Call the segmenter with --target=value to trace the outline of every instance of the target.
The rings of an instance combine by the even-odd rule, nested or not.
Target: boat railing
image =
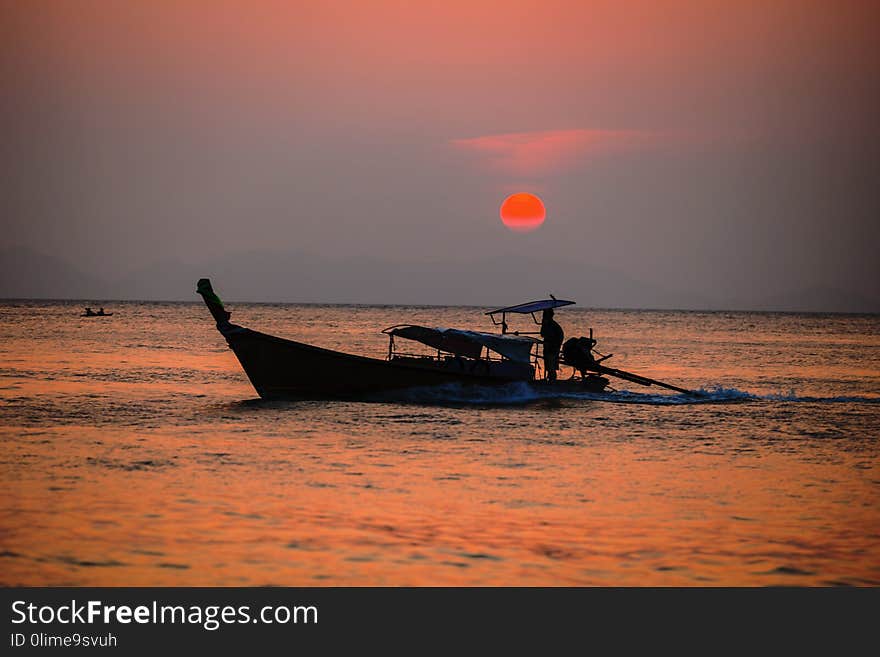
[[[399,349],[393,333],[389,332],[397,326],[382,330],[389,336],[388,350],[385,359],[389,361],[396,359],[431,360],[440,363],[448,361],[473,361],[500,362],[509,360],[506,356],[492,352],[487,346],[481,350],[479,357],[475,358],[436,348],[431,354]],[[406,344],[412,344],[407,339]]]
[[[390,330],[397,327],[391,327],[382,331],[389,335],[389,345],[386,360],[391,361],[415,363],[423,363],[432,362],[439,366],[445,363],[455,362],[461,364],[479,362],[501,362],[509,359],[486,348],[483,349],[479,357],[475,359],[439,349],[434,350],[433,353],[417,352],[400,348]],[[544,367],[543,344],[542,340],[535,340],[529,363],[534,369],[536,378],[540,380],[544,377]],[[561,378],[577,378],[579,370],[570,363],[569,364],[560,352],[559,362],[560,368],[571,368],[571,373]],[[405,340],[405,344],[412,344],[410,340]],[[592,328],[589,333],[592,339]]]
[[[388,353],[387,351],[386,360],[390,360],[403,358],[412,359],[431,360],[439,362],[446,360],[454,360],[461,359],[470,361],[475,360],[497,362],[510,360],[500,355],[495,355],[487,348],[483,349],[480,356],[476,359],[441,350],[435,350],[434,353],[428,354],[398,349],[395,343],[393,336],[390,335]]]

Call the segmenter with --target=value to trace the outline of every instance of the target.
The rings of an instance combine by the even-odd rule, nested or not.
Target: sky
[[[4,296],[29,296],[35,274],[77,270],[84,282],[58,291],[78,296],[192,299],[195,270],[242,299],[291,301],[508,304],[556,293],[596,306],[880,311],[880,186],[876,177],[880,160],[880,5],[872,0],[457,1],[106,1],[0,0],[0,50],[3,228],[0,234]],[[519,191],[538,194],[546,207],[545,223],[532,232],[510,231],[498,217],[503,199]]]

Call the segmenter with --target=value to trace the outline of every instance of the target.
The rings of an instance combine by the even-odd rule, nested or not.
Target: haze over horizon
[[[298,3],[233,1],[176,3],[36,0],[0,4],[0,75],[4,87],[3,229],[0,235],[0,297],[191,299],[196,277],[211,276],[224,299],[372,303],[505,304],[553,293],[574,298],[583,306],[879,312],[880,308],[880,188],[875,177],[880,155],[880,65],[876,56],[880,10],[871,0],[743,2],[672,0],[665,2],[450,2],[431,6],[394,1]],[[548,208],[546,222],[532,233],[511,233],[498,218],[500,202],[516,191],[536,192]]]

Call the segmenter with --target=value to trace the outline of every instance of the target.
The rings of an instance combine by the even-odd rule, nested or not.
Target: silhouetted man
[[[559,352],[564,339],[564,332],[562,328],[553,318],[554,313],[553,309],[547,309],[543,311],[540,335],[543,340],[543,352],[545,371],[545,378],[549,381],[555,381],[558,364]]]

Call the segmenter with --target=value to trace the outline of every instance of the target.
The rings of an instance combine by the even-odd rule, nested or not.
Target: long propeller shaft
[[[667,383],[615,368],[611,368],[597,364],[594,368],[590,368],[599,373],[604,374],[632,382],[644,386],[650,386],[654,385],[665,388],[685,394],[700,396],[699,392],[686,389]]]

